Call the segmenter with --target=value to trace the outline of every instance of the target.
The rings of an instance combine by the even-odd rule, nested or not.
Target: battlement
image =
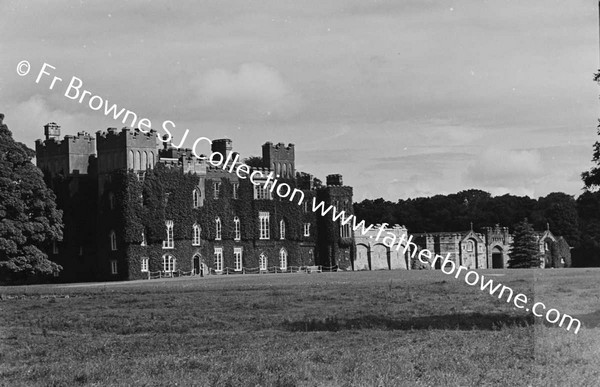
[[[329,186],[343,186],[343,178],[341,174],[330,174],[332,175],[327,175],[326,180],[326,185]]]
[[[119,131],[115,127],[111,127],[104,131],[97,131],[96,136],[98,147],[98,151],[111,149],[112,150],[125,147],[138,148],[150,148],[157,149],[157,133],[153,129],[146,133],[137,128],[133,129],[129,127],[124,127]]]
[[[88,174],[89,160],[95,156],[96,152],[96,139],[88,133],[83,131],[78,133],[76,136],[70,135],[66,135],[62,141],[55,135],[60,133],[60,127],[54,123],[50,123],[44,126],[44,132],[46,135],[46,140],[37,139],[35,143],[36,157],[37,166],[48,173],[53,176],[57,174]],[[55,133],[49,136],[48,133]]]
[[[216,139],[212,141],[212,144],[211,149],[213,153],[220,153],[223,157],[225,160],[232,151],[232,141],[229,139],[224,138],[226,139]]]
[[[262,157],[264,165],[271,168],[276,174],[284,178],[295,178],[295,145],[291,143],[287,146],[283,143],[279,143],[275,145],[271,142],[266,142],[262,147]]]

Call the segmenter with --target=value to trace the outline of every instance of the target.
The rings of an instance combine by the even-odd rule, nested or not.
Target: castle
[[[99,131],[93,136],[85,132],[60,139],[60,126],[49,122],[44,128],[45,139],[35,141],[37,166],[44,172],[46,182],[56,194],[58,207],[62,209],[65,226],[63,241],[49,247],[49,258],[63,266],[60,280],[126,280],[147,278],[152,271],[168,275],[181,271],[202,274],[241,273],[254,268],[259,272],[276,271],[290,271],[292,267],[319,265],[325,268],[352,270],[355,247],[353,231],[326,217],[317,217],[311,209],[312,197],[353,214],[352,188],[343,184],[342,175],[328,175],[325,186],[311,175],[295,171],[295,145],[265,143],[262,147],[262,160],[259,165],[251,165],[252,171],[274,172],[281,181],[302,192],[305,198],[303,204],[279,198],[275,193],[193,155],[191,149],[179,149],[167,144],[159,148],[157,133],[128,128]],[[230,139],[219,139],[212,142],[212,153],[220,153],[224,160],[234,155]]]

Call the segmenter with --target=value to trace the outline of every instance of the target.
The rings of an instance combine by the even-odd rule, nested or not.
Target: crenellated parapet
[[[88,172],[90,159],[94,157],[96,153],[96,139],[88,133],[83,131],[78,133],[76,136],[70,135],[66,135],[63,140],[57,139],[56,134],[60,135],[60,127],[54,123],[50,123],[45,126],[46,140],[37,139],[35,143],[36,157],[36,162],[38,167],[52,176],[59,174],[65,175],[74,174],[87,174]],[[52,135],[48,136],[49,128]]]
[[[286,146],[284,143],[279,143],[275,145],[271,142],[266,142],[262,147],[262,158],[265,167],[269,167],[278,175],[284,178],[295,178],[295,145],[291,143]]]

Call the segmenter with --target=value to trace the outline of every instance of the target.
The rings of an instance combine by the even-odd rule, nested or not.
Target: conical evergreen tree
[[[529,224],[526,217],[524,220],[516,225],[513,235],[513,240],[509,254],[508,267],[511,268],[539,268],[541,264],[541,255],[534,230],[531,224]]]
[[[62,239],[62,212],[56,208],[55,195],[45,184],[41,170],[30,161],[36,154],[22,143],[15,142],[7,125],[3,124],[4,114],[0,114],[0,280],[12,279],[21,280],[27,277],[58,272],[62,267],[49,260],[44,250],[49,248],[53,242]]]

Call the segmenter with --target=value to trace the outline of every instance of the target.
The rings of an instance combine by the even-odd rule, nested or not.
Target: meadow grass
[[[0,385],[68,386],[79,385],[356,386],[471,386],[490,385],[531,386],[598,385],[600,375],[600,307],[597,283],[600,269],[571,269],[567,270],[507,270],[479,271],[492,279],[585,322],[578,335],[544,323],[527,312],[442,273],[430,271],[396,271],[196,277],[122,283],[0,287]]]

